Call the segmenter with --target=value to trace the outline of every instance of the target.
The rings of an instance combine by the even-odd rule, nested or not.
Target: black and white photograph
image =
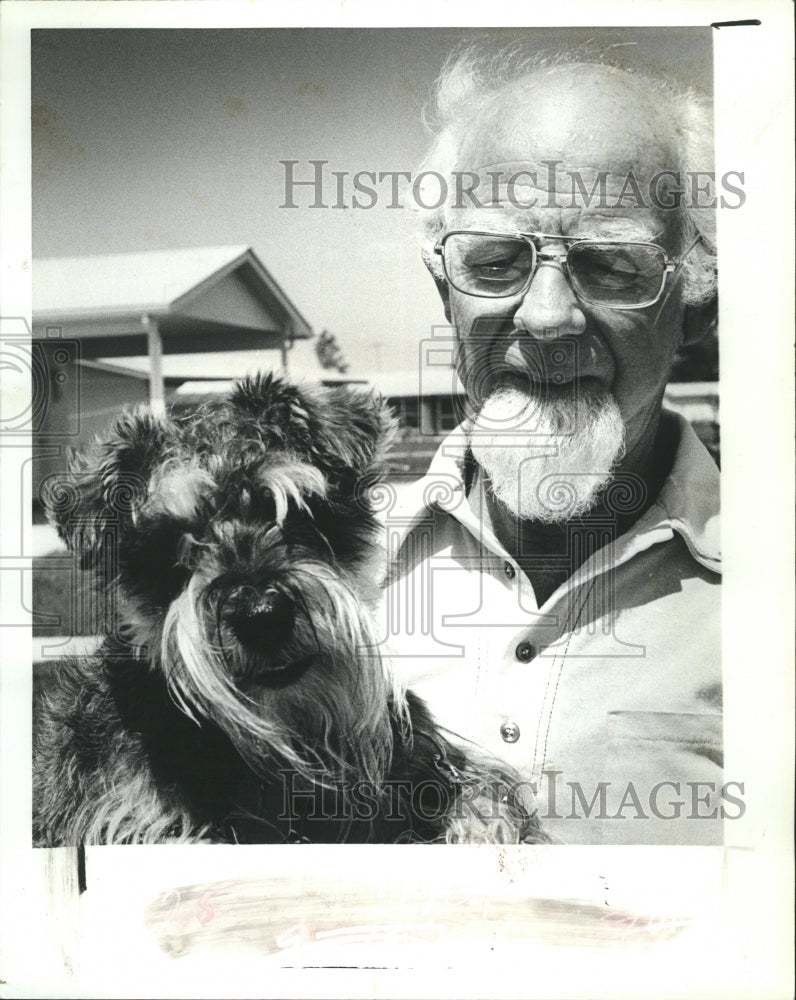
[[[687,996],[781,996],[792,957],[792,627],[792,219],[792,73],[783,4],[695,4],[645,18],[619,3],[594,26],[576,5],[531,24],[512,3],[492,23],[431,12],[380,26],[358,6],[329,23],[314,5],[284,24],[255,5],[196,3],[9,3],[5,20],[6,77],[23,86],[6,112],[3,135],[3,694],[3,926],[29,946],[3,949],[3,996]]]

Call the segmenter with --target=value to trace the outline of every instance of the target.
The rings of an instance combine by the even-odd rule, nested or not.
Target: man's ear
[[[717,326],[718,320],[718,295],[714,294],[707,302],[694,306],[686,306],[683,321],[683,333],[682,346],[689,347],[695,344]]]
[[[443,303],[445,316],[448,323],[452,323],[452,318],[450,300],[450,288],[444,276],[438,276],[432,273],[432,276]]]
[[[439,259],[428,255],[424,249],[422,256],[424,263],[433,279],[438,292],[442,300],[447,321],[451,323],[450,291],[449,286],[440,265]]]

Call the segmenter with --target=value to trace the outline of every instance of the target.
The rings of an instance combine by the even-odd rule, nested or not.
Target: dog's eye
[[[124,586],[140,593],[144,592],[151,603],[155,605],[168,604],[183,590],[191,574],[190,562],[198,553],[194,550],[199,545],[187,524],[180,525],[166,519],[141,520],[133,536],[126,538],[117,553],[119,573]]]

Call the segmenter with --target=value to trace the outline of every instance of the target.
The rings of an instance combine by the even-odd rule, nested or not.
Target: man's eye
[[[497,274],[504,273],[514,266],[517,257],[513,258],[506,258],[478,263],[470,265],[471,269],[478,271],[484,274]]]
[[[626,262],[610,261],[601,261],[591,266],[596,271],[607,274],[613,274],[619,276],[633,276],[638,273],[638,269],[630,263]]]
[[[639,272],[638,262],[630,255],[613,252],[594,252],[588,253],[580,253],[576,259],[577,265],[583,271],[596,275],[613,275],[619,277],[635,277]]]
[[[474,252],[466,255],[463,262],[467,270],[476,277],[491,278],[498,278],[517,275],[523,268],[524,248],[519,249],[514,247],[499,246]]]

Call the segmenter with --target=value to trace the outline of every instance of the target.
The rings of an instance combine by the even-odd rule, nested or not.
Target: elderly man
[[[427,474],[387,515],[388,543],[396,561],[385,599],[386,632],[397,672],[427,701],[443,726],[509,761],[535,788],[547,832],[563,843],[722,843],[722,822],[743,812],[742,787],[723,780],[719,603],[718,470],[686,421],[662,409],[663,392],[678,348],[699,338],[715,319],[715,226],[702,172],[711,170],[710,115],[696,98],[640,76],[592,62],[533,63],[514,52],[484,61],[467,52],[447,66],[437,86],[437,136],[423,169],[450,179],[445,202],[424,214],[423,253],[456,335],[456,366],[469,405],[462,424],[441,446]]]

